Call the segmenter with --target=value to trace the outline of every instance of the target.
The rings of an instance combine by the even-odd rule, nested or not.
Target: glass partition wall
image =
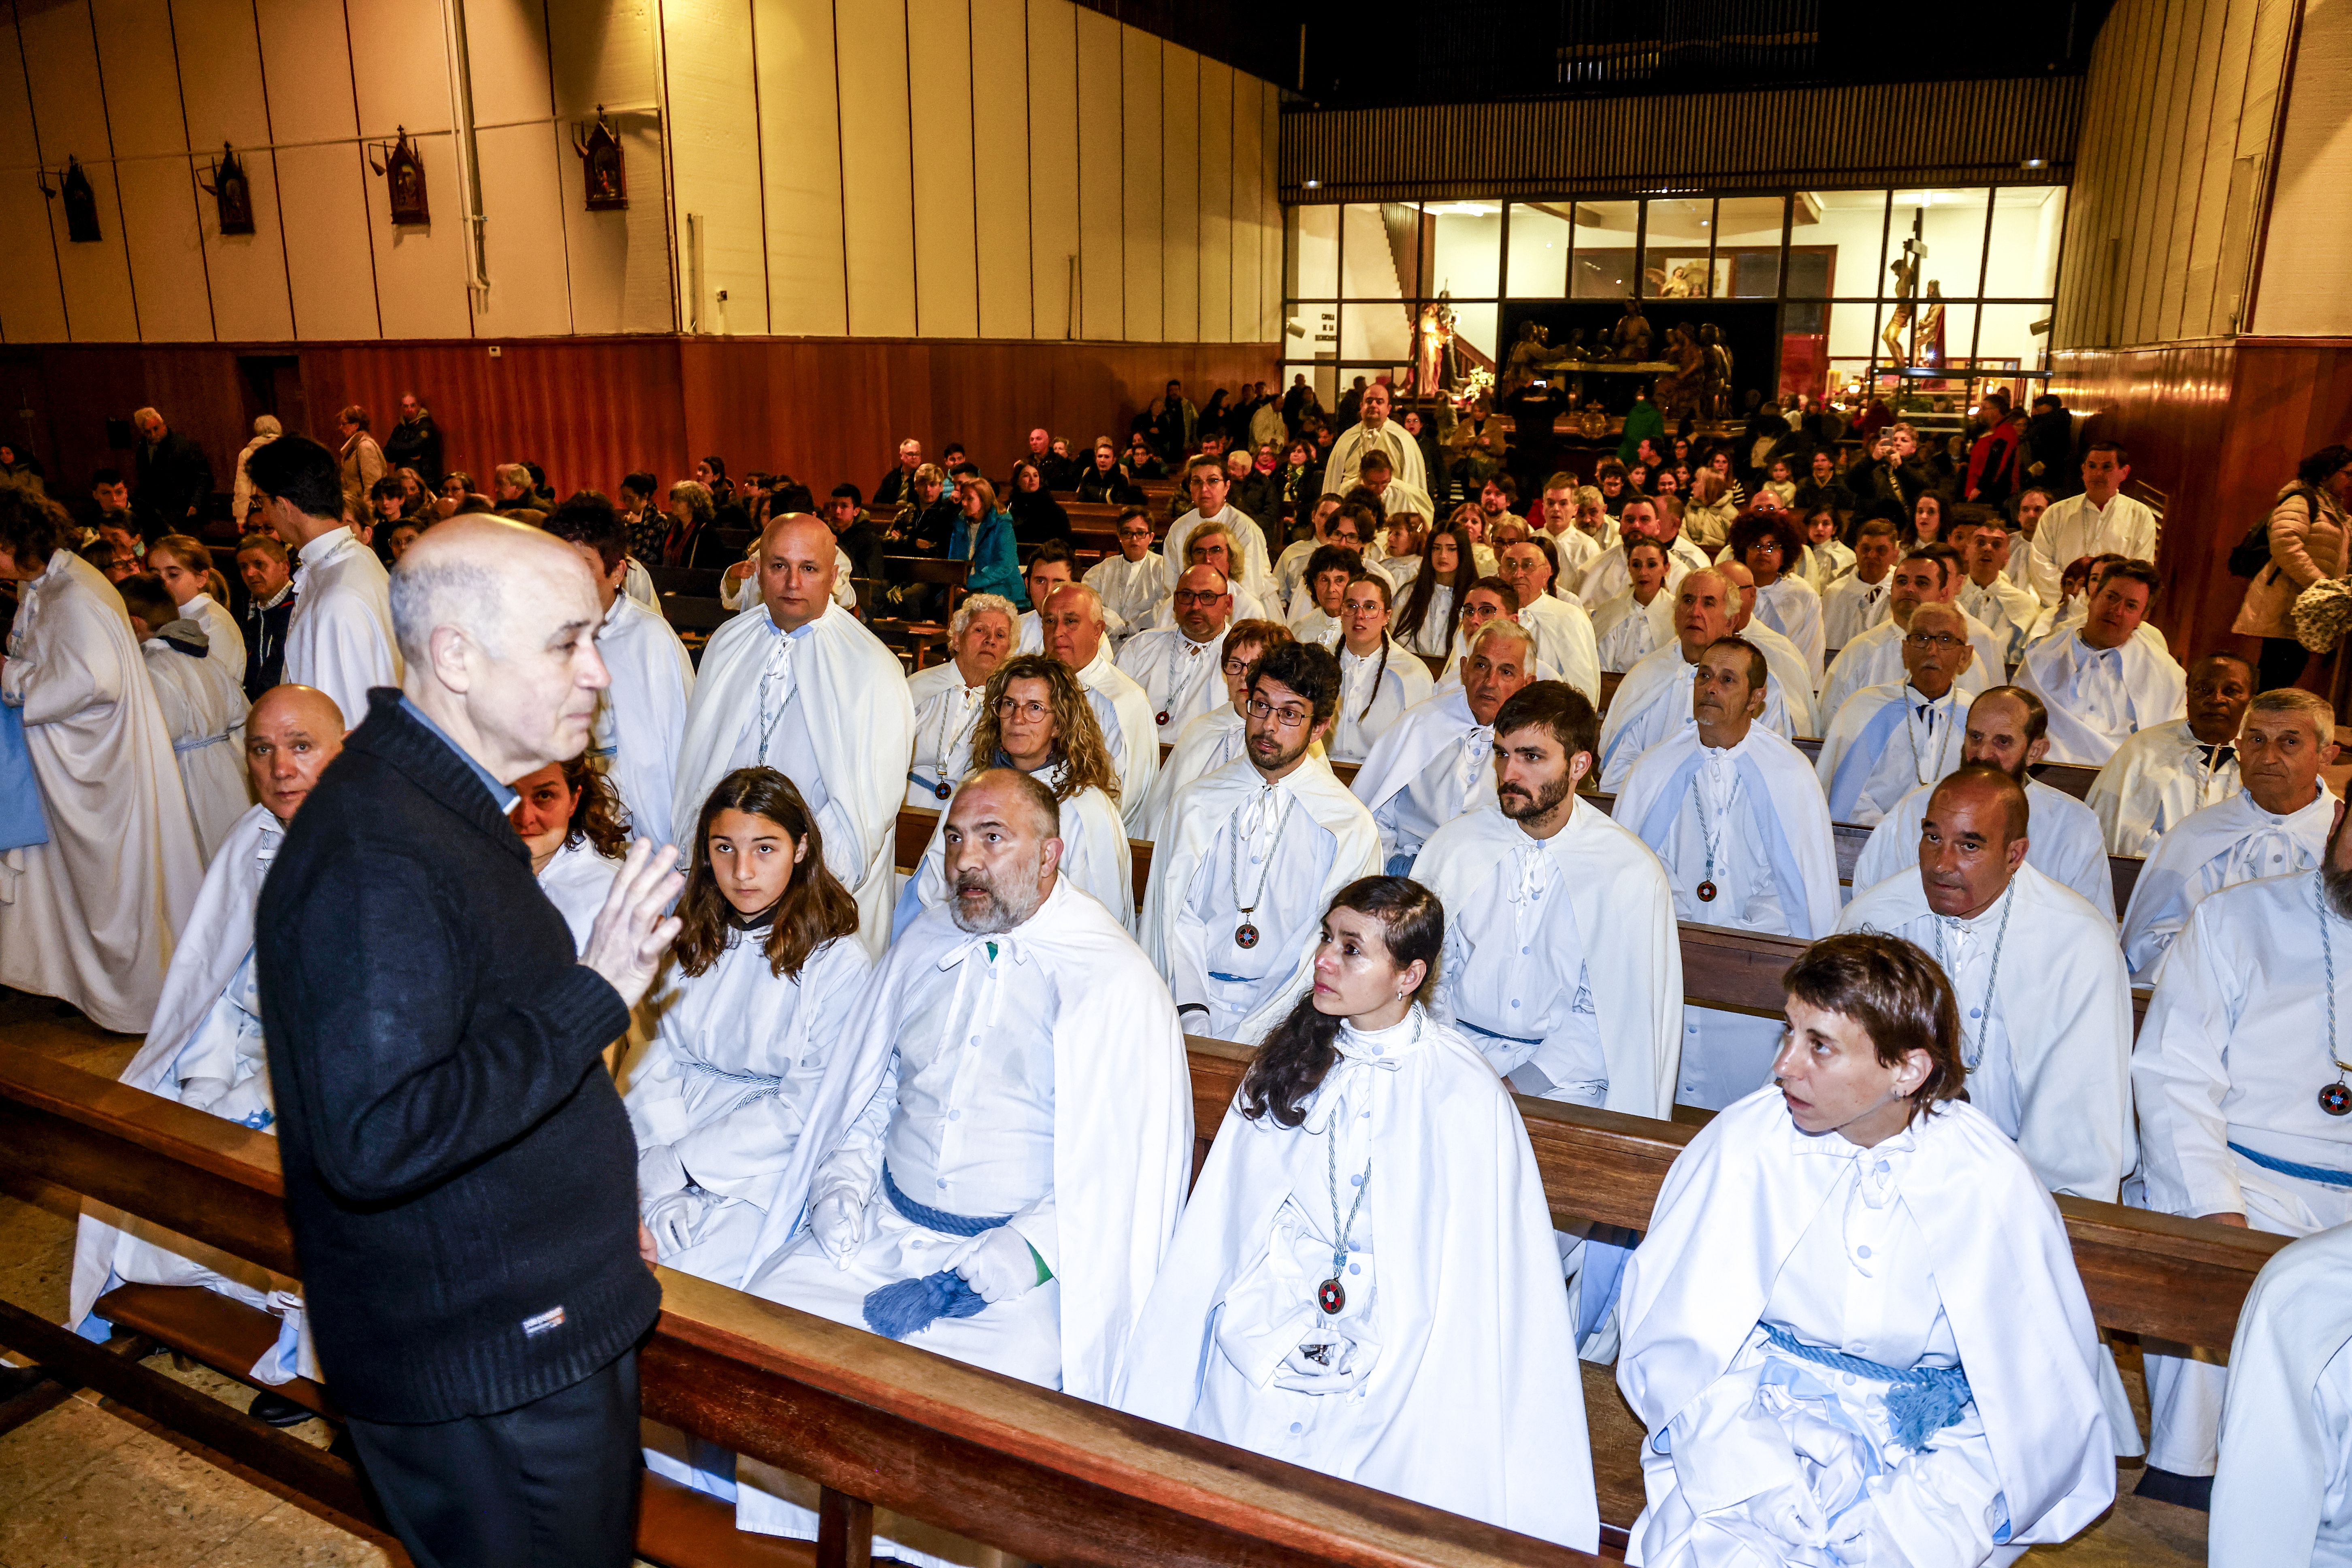
[[[1621,416],[1640,383],[1706,422],[1739,418],[1761,397],[1824,396],[1857,407],[1875,395],[1900,414],[1959,416],[1992,385],[2030,399],[2049,374],[2049,331],[2066,201],[2063,186],[1818,190],[1769,195],[1664,194],[1637,198],[1310,205],[1287,209],[1284,383],[1303,373],[1329,409],[1358,378],[1389,374],[1398,385],[1484,371],[1507,393],[1538,377],[1557,387],[1571,405]],[[1452,356],[1442,372],[1424,342],[1433,306],[1451,315]]]

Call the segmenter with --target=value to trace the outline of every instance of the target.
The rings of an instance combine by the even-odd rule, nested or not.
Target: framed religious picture
[[[384,149],[383,163],[370,160],[370,168],[385,178],[391,219],[394,226],[430,226],[425,167],[403,124],[396,127],[395,141]]]
[[[69,242],[76,243],[100,243],[102,238],[94,188],[77,158],[70,156],[56,189],[50,188],[45,176],[40,183],[44,195],[63,201]]]
[[[225,142],[223,155],[215,163],[209,185],[199,180],[199,185],[215,198],[218,232],[224,236],[251,235],[256,231],[249,182],[233,148]]]
[[[572,131],[573,146],[583,161],[583,183],[586,209],[593,212],[625,209],[628,204],[625,187],[625,170],[621,145],[599,104],[596,120],[584,134],[577,124]]]

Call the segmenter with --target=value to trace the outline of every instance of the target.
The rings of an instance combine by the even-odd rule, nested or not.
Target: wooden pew
[[[742,1568],[782,1563],[845,1568],[870,1561],[872,1508],[887,1507],[1036,1562],[1085,1563],[1435,1565],[1597,1564],[1602,1561],[1152,1424],[664,1269],[662,1314],[640,1358],[645,1414],[809,1478],[824,1489],[816,1546],[738,1535],[724,1507],[654,1481],[646,1487],[636,1550],[665,1568]],[[0,1165],[126,1210],[282,1273],[294,1270],[273,1139],[14,1047],[0,1047]],[[0,1302],[0,1341],[345,1518],[382,1529],[349,1462],[16,1307]],[[228,1358],[244,1352],[215,1321],[215,1304],[249,1311],[206,1290],[164,1290],[144,1315]]]

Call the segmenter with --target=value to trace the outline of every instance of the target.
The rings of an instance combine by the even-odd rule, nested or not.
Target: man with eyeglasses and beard
[[[2132,1084],[2140,1123],[2139,1172],[2147,1208],[2295,1237],[2352,1223],[2352,1093],[2342,1061],[2352,1060],[2352,838],[2338,804],[2321,862],[2299,873],[2249,880],[2209,894],[2196,904],[2168,953],[2132,1058]],[[2217,1462],[2216,1435],[2231,1371],[2200,1352],[2150,1342],[2147,1361],[2152,1434],[2141,1495],[2202,1506]]]
[[[1176,794],[1163,824],[1142,913],[1142,942],[1174,996],[1188,1031],[1253,1045],[1291,1009],[1308,980],[1322,915],[1339,889],[1381,869],[1379,833],[1367,808],[1341,785],[1316,748],[1334,724],[1341,683],[1337,659],[1319,646],[1292,642],[1274,647],[1255,661],[1245,689],[1244,753]]]
[[[1081,1398],[1103,1402],[1182,1204],[1192,1146],[1190,1081],[1182,1041],[1168,993],[1116,916],[1062,879],[1062,808],[1043,776],[993,767],[967,779],[948,810],[941,869],[951,899],[917,917],[890,948],[868,985],[863,1029],[835,1044],[781,1194],[806,1194],[807,1224],[794,1231],[799,1202],[778,1202],[742,1285],[753,1294]],[[814,1540],[814,1489],[752,1460],[739,1460],[739,1527]],[[877,1548],[898,1521],[876,1518]]]

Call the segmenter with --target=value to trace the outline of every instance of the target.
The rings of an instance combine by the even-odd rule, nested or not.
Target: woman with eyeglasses
[[[989,679],[971,742],[972,772],[1001,766],[1036,775],[1051,788],[1060,806],[1061,878],[1095,898],[1130,931],[1136,922],[1132,860],[1119,806],[1119,774],[1085,691],[1070,670],[1049,655],[1027,654],[1007,658]],[[894,938],[922,911],[946,903],[944,829],[951,804],[940,803],[940,821],[916,870],[902,890],[894,919]]]

